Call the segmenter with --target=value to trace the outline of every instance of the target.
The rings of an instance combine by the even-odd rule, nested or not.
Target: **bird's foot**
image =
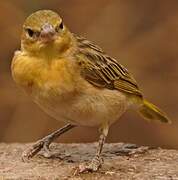
[[[44,149],[45,152],[42,155],[47,158],[49,158],[53,155],[52,154],[50,151],[49,146],[51,142],[49,139],[42,139],[38,141],[33,145],[31,147],[24,151],[22,155],[22,159],[24,162],[27,161],[37,154],[41,149]]]
[[[74,175],[85,173],[93,172],[97,172],[101,167],[103,163],[103,159],[100,157],[96,156],[89,164],[83,164],[79,165],[79,167],[75,170]]]

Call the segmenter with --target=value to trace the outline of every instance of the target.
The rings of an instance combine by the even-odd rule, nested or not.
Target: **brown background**
[[[33,0],[29,1],[19,0],[5,0],[0,2],[0,101],[0,141],[11,142],[17,142],[33,141],[62,126],[63,124],[49,117],[45,114],[24,94],[18,89],[12,80],[10,72],[10,65],[14,50],[20,48],[20,37],[21,27],[26,17],[33,12],[40,9],[51,9],[59,12],[64,19],[66,25],[74,32],[84,36],[101,46],[110,55],[118,59],[119,62],[127,67],[133,74],[137,80],[146,97],[154,103],[158,105],[167,112],[173,121],[172,125],[148,123],[144,121],[134,112],[130,111],[123,116],[110,130],[108,142],[117,142],[121,141],[140,144],[146,144],[171,148],[178,148],[178,92],[178,14],[178,0],[172,0],[97,0],[93,1],[83,0],[52,0],[48,1],[40,0],[39,1]],[[60,138],[62,142],[85,142],[97,140],[98,133],[96,129],[80,127],[69,132]]]

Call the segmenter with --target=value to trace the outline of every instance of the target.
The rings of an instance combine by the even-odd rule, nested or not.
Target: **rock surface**
[[[104,164],[98,173],[92,173],[77,175],[73,175],[77,166],[81,163],[85,163],[89,161],[94,155],[97,144],[52,144],[51,149],[55,154],[53,158],[49,159],[45,158],[40,155],[42,152],[37,155],[32,159],[28,162],[22,162],[21,157],[22,152],[32,144],[20,144],[16,143],[12,144],[6,144],[2,143],[0,146],[0,179],[16,179],[21,180],[35,179],[44,180],[48,179],[53,180],[64,180],[66,179],[81,180],[85,179],[86,180],[98,179],[103,180],[109,179],[134,180],[169,180],[178,180],[178,150],[167,150],[159,148],[151,148],[142,146],[138,148],[136,145],[119,143],[115,144],[105,144],[103,152]]]

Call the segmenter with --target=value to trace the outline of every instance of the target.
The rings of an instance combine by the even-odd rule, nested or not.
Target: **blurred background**
[[[65,23],[73,32],[86,37],[100,46],[110,55],[116,58],[122,64],[127,67],[137,80],[147,99],[151,101],[168,113],[173,122],[172,125],[152,123],[144,122],[140,116],[132,111],[125,113],[119,121],[110,128],[110,132],[107,141],[110,142],[127,142],[145,145],[150,145],[171,148],[178,148],[178,48],[178,0],[172,0],[99,0],[92,1],[84,0],[52,0],[48,1],[40,0],[33,0],[29,1],[19,0],[2,0],[0,3],[0,104],[0,142],[25,142],[34,141],[42,137],[64,125],[51,118],[44,113],[22,92],[16,86],[11,77],[10,66],[14,51],[20,48],[20,37],[22,24],[27,16],[33,12],[40,9],[51,9],[59,12],[63,18]],[[91,128],[78,127],[60,137],[60,142],[89,142],[96,141],[98,137],[97,129]]]

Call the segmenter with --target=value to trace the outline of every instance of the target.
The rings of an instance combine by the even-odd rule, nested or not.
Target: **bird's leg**
[[[103,160],[101,156],[102,151],[104,143],[105,143],[105,140],[107,136],[109,128],[108,124],[109,123],[105,124],[100,128],[100,135],[98,143],[98,147],[97,152],[95,156],[91,162],[87,165],[80,165],[76,172],[77,173],[91,172],[95,172],[96,171],[102,166],[103,162]]]
[[[51,155],[49,147],[52,142],[53,141],[61,135],[71,129],[77,126],[70,124],[68,124],[63,127],[57,130],[50,134],[39,140],[31,147],[25,151],[23,152],[22,157],[22,158],[24,161],[29,159],[33,157],[35,155],[36,155],[43,147],[46,153],[45,157],[50,157]]]

